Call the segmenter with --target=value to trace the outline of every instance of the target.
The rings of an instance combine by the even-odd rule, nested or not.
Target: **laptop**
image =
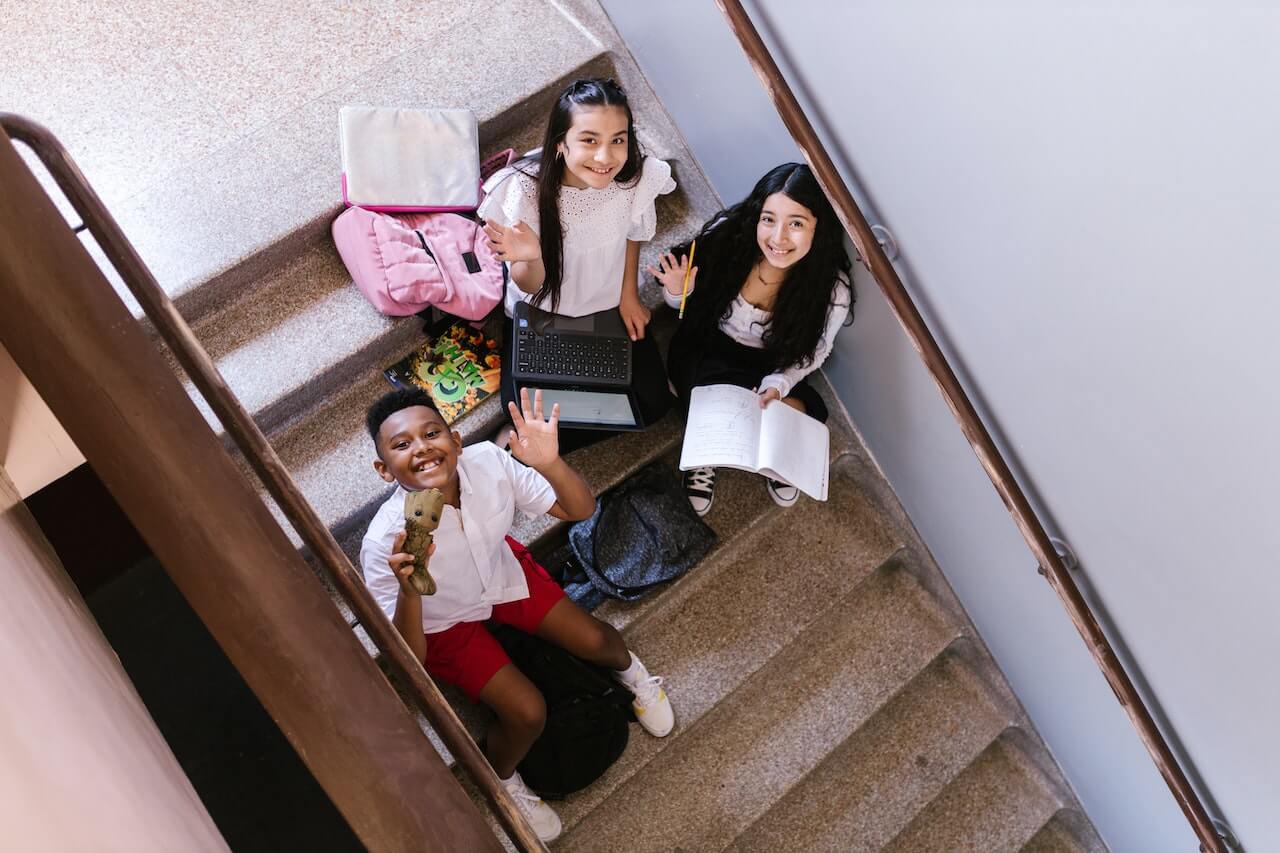
[[[521,389],[542,390],[544,411],[549,412],[552,404],[560,403],[560,424],[567,427],[619,430],[640,430],[644,425],[631,387],[632,371],[632,344],[617,309],[611,309],[580,317],[566,317],[548,312],[518,300],[514,307],[512,340],[510,350],[513,377],[518,395]]]

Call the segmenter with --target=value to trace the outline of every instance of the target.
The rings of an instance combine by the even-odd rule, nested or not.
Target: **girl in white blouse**
[[[479,214],[485,221],[485,231],[498,257],[508,264],[509,280],[505,302],[508,337],[515,301],[522,300],[561,315],[576,317],[616,308],[633,340],[633,387],[646,424],[658,419],[672,404],[659,352],[646,331],[651,315],[637,294],[640,245],[653,237],[656,229],[655,198],[676,189],[668,163],[642,154],[635,136],[632,114],[623,90],[612,80],[583,79],[568,86],[554,104],[541,149],[490,178]],[[561,448],[579,447],[608,433],[561,429]],[[503,360],[501,386],[503,402],[513,402],[516,397],[508,360]]]
[[[667,363],[669,376],[686,409],[691,388],[702,385],[732,384],[757,390],[762,408],[778,400],[825,423],[829,413],[820,396],[804,379],[827,359],[839,328],[852,320],[851,266],[838,219],[809,168],[792,162],[774,168],[759,181],[745,200],[719,213],[697,235],[696,265],[691,271],[684,318],[672,342]],[[663,284],[666,301],[675,308],[680,303],[690,246],[685,243],[660,258],[658,267],[647,268]],[[701,515],[709,511],[714,495],[715,469],[702,467],[685,473],[685,489],[695,510]],[[797,488],[769,479],[767,487],[775,502],[788,507],[798,500]],[[699,279],[699,267],[708,271]]]

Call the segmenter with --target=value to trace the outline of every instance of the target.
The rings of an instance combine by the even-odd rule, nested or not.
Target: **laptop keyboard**
[[[541,335],[527,329],[518,331],[517,367],[520,372],[576,378],[626,381],[630,380],[630,341],[620,338],[554,333]]]

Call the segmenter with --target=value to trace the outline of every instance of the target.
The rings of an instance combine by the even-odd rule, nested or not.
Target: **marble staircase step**
[[[346,104],[468,106],[481,122],[482,142],[542,119],[559,88],[578,76],[608,70],[606,46],[556,4],[529,0],[497,0],[481,5],[434,3],[428,14],[408,16],[390,6],[381,12],[391,25],[382,53],[281,114],[265,115],[206,156],[114,208],[116,218],[183,314],[190,319],[218,306],[321,238],[340,205],[337,111]],[[406,28],[405,17],[423,20]]]
[[[816,618],[730,693],[702,715],[674,746],[662,751],[575,826],[556,846],[561,850],[599,853],[723,849],[849,736],[863,725],[946,648],[959,631],[906,571],[889,565],[842,595],[832,591],[809,618]],[[718,608],[708,599],[708,608],[689,617],[711,622]],[[706,651],[734,659],[730,640]],[[799,602],[771,605],[778,610],[803,612]],[[670,692],[679,716],[681,704],[674,689]],[[696,659],[699,646],[683,653]]]
[[[1014,853],[1030,840],[1062,806],[1060,794],[1027,757],[1020,742],[1026,736],[1015,729],[1008,729],[959,775],[897,836],[883,848],[886,853],[936,853],[940,851],[983,851],[987,853]]]
[[[1061,809],[1042,827],[1022,849],[1020,853],[1106,853],[1106,848],[1099,838],[1091,824],[1076,809]]]
[[[993,703],[984,686],[960,657],[948,652],[915,677],[907,687],[835,750],[737,838],[728,849],[738,853],[872,853],[901,831],[915,815],[984,750],[1012,722],[1011,715]]]

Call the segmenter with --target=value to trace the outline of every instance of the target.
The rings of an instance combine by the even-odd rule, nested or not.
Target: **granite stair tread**
[[[341,81],[282,115],[268,116],[198,162],[116,207],[115,216],[169,295],[188,318],[216,305],[324,234],[339,205],[337,111],[346,104],[467,105],[480,119],[483,140],[544,114],[557,89],[579,74],[602,70],[590,67],[608,53],[602,42],[555,4],[528,0],[498,0],[484,5],[442,4],[429,15],[409,16],[386,6],[387,49],[356,67]]]
[[[736,853],[872,853],[901,831],[915,815],[1012,723],[1012,715],[993,704],[980,680],[958,656],[948,652],[919,674],[902,691],[739,836],[729,848]]]
[[[255,290],[222,309],[200,319],[193,329],[231,388],[264,432],[271,433],[287,418],[312,406],[333,389],[348,386],[362,375],[375,374],[412,349],[422,338],[422,320],[416,316],[390,317],[378,313],[358,291],[331,241],[322,242],[267,276]],[[188,385],[188,392],[211,423],[218,426],[204,401]]]
[[[958,629],[906,571],[888,565],[844,595],[827,594],[825,612],[722,700],[704,713],[677,744],[680,748],[664,750],[580,822],[556,845],[560,850],[619,851],[720,850],[730,842],[936,658],[957,635]],[[690,620],[711,621],[716,603],[708,599],[702,612],[690,612]],[[682,702],[677,691],[686,684],[682,680],[670,693],[680,721]],[[727,662],[736,658],[727,641],[716,644]],[[790,601],[777,609],[792,610]]]
[[[739,493],[735,503],[747,510],[731,524],[713,520],[722,537],[720,546],[700,564],[645,605],[641,614],[621,627],[628,644],[655,674],[663,676],[676,711],[676,729],[664,739],[649,738],[637,730],[622,758],[599,780],[566,800],[558,810],[567,829],[657,755],[684,742],[685,732],[796,636],[802,633],[834,600],[851,591],[896,553],[900,545],[880,512],[844,474],[842,464],[832,474],[830,499],[826,504],[811,503],[800,509],[766,511],[760,504],[759,478],[744,474],[725,483],[726,490]],[[789,548],[801,549],[812,558],[803,572],[776,572],[781,556]]]
[[[593,614],[619,628],[632,646],[653,629],[644,625],[668,624],[667,617],[685,611],[690,596],[721,594],[716,587],[702,594],[703,587],[716,584],[715,577],[732,570],[735,579],[721,581],[719,587],[733,587],[743,575],[743,557],[758,550],[754,543],[775,527],[795,518],[773,505],[755,475],[730,470],[718,486],[717,507],[708,521],[719,537],[717,546],[687,574],[646,598],[631,603],[607,599]],[[875,566],[898,548],[876,511],[837,471],[832,480],[831,500],[840,502],[834,512],[847,514],[857,529],[850,536],[865,539],[867,567]],[[461,694],[441,685],[473,735],[481,735],[489,713],[470,704]],[[638,730],[621,762],[637,760],[629,756],[640,742]],[[689,714],[715,700],[713,696],[688,707]],[[752,569],[763,577],[769,563],[761,562]],[[448,752],[432,734],[433,741],[449,764]],[[669,464],[675,477],[674,460],[670,453],[664,461]],[[860,575],[854,573],[838,582],[854,582]],[[585,797],[603,783],[599,783],[576,797]],[[624,476],[617,470],[610,477],[615,483]],[[377,651],[366,638],[371,655]],[[738,628],[749,635],[749,624]],[[648,746],[660,746],[668,741]]]
[[[356,287],[331,240],[325,239],[264,277],[257,286],[221,308],[201,316],[192,327],[226,381],[263,430],[269,433],[309,410],[328,395],[381,370],[411,350],[423,337],[419,317],[387,317],[371,307]],[[689,221],[688,207],[678,191],[658,201],[659,230],[653,244],[663,246],[679,240],[696,225]],[[187,391],[210,423],[221,428],[207,404],[188,382]],[[661,302],[657,288],[649,285],[644,292],[650,302]]]
[[[1105,853],[1106,848],[1082,814],[1074,809],[1061,809],[1042,827],[1022,849],[1020,853]]]
[[[644,622],[678,610],[706,584],[711,583],[717,574],[736,564],[746,546],[738,539],[750,531],[786,521],[785,512],[771,501],[759,476],[736,470],[721,471],[718,478],[714,505],[704,520],[717,535],[717,542],[702,562],[687,574],[655,594],[630,602],[607,598],[592,614],[625,633],[637,634]],[[674,477],[679,454],[673,454],[667,458]]]
[[[1057,793],[1021,749],[1016,729],[1009,729],[995,741],[933,800],[902,832],[883,848],[886,853],[935,853],[940,850],[991,853],[1014,853],[1031,839],[1062,805]]]

